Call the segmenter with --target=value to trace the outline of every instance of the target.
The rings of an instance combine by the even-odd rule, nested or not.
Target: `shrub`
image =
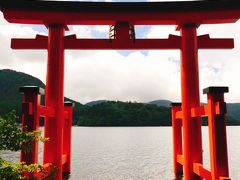
[[[41,142],[48,140],[41,137],[41,131],[26,132],[26,126],[22,131],[20,126],[16,124],[16,118],[15,111],[13,111],[9,113],[4,117],[0,117],[0,151],[7,150],[13,151],[17,151],[22,150],[26,152],[30,152],[31,150],[30,142],[35,141],[43,141]],[[27,165],[23,162],[17,163],[15,164],[4,160],[4,159],[0,158],[0,180],[10,180],[33,179],[37,179],[36,174],[37,174],[39,179],[49,179],[49,176],[53,176],[54,171],[54,167],[50,165],[46,168],[37,164],[33,164]]]

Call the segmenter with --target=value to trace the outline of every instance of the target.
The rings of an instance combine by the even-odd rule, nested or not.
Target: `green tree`
[[[39,131],[27,132],[23,130],[22,132],[21,127],[16,124],[16,118],[17,118],[14,111],[13,111],[9,113],[4,117],[0,117],[0,151],[7,150],[13,151],[17,151],[22,150],[26,152],[30,152],[31,151],[30,146],[30,142],[37,140],[38,141],[42,141],[47,140],[41,137],[41,132]],[[34,176],[31,175],[27,177],[24,177],[24,174],[29,173],[27,174],[32,173],[36,171],[44,171],[43,167],[39,165],[35,164],[27,165],[23,162],[14,164],[10,162],[6,161],[0,157],[0,179],[3,180],[9,180],[30,179],[34,179]],[[45,176],[40,179],[45,179],[49,176],[47,175],[43,175]]]
[[[164,107],[159,107],[155,105],[139,103],[114,101],[106,101],[101,103],[93,105],[94,106],[85,107],[79,115],[77,121],[77,125],[84,126],[158,126],[162,125],[167,126],[165,125],[171,126],[171,119],[170,108]]]

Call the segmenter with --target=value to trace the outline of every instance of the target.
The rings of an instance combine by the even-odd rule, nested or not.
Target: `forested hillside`
[[[79,116],[76,120],[76,124],[82,126],[171,126],[171,119],[170,108],[164,107],[159,107],[155,105],[139,103],[126,102],[114,101],[106,101],[108,102],[103,102],[99,104],[94,105],[90,107],[85,107]]]
[[[171,102],[167,100],[159,100],[153,101],[149,103],[143,103],[112,101],[103,100],[90,102],[83,106],[81,103],[65,98],[65,101],[69,101],[74,102],[75,105],[73,113],[73,125],[88,126],[171,126],[171,114],[169,105]],[[0,116],[4,115],[8,112],[14,109],[17,113],[17,115],[20,115],[21,103],[21,99],[22,97],[18,90],[20,86],[28,86],[30,85],[45,88],[45,86],[43,82],[36,78],[27,74],[10,70],[0,70]],[[228,104],[228,108],[227,125],[240,125],[240,104]]]
[[[37,86],[42,88],[45,89],[45,84],[40,80],[30,75],[21,72],[17,72],[12,70],[6,69],[2,69],[4,70],[0,70],[0,116],[2,116],[11,111],[11,110],[15,110],[18,116],[20,116],[19,115],[21,111],[21,102],[22,96],[19,91],[19,87],[24,86]],[[81,108],[83,105],[77,102],[67,98],[65,98],[65,101],[69,101],[74,102],[75,106],[74,115],[79,114],[78,112]]]

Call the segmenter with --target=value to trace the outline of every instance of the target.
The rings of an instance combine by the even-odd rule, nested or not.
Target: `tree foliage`
[[[43,142],[45,139],[41,137],[41,133],[40,131],[36,131],[28,132],[25,130],[26,128],[22,131],[20,127],[16,124],[16,120],[17,116],[15,115],[15,111],[11,111],[11,112],[7,114],[4,118],[0,117],[0,140],[1,138],[0,145],[0,150],[7,150],[14,151],[23,150],[27,152],[30,152],[30,142],[35,141],[39,141],[39,140]]]
[[[103,102],[99,104],[94,105],[90,107],[85,107],[81,112],[75,123],[80,126],[171,126],[171,118],[170,109],[166,107],[159,107],[155,105],[139,103],[114,101],[106,101],[108,102]]]
[[[22,135],[23,135],[20,128],[16,125],[14,124],[16,123],[15,121],[16,117],[13,111],[12,113],[8,113],[4,118],[0,117],[0,140],[1,138],[0,145],[0,150],[6,150],[17,151],[21,149],[21,143]]]
[[[24,130],[22,131],[20,127],[16,123],[16,116],[14,111],[13,111],[9,113],[4,117],[0,117],[0,151],[7,150],[13,151],[17,151],[22,150],[26,152],[30,152],[31,150],[30,146],[30,142],[35,141],[43,141],[47,140],[41,137],[41,132],[39,131],[28,132]],[[13,163],[6,161],[0,157],[0,179],[3,180],[8,180],[31,179],[36,179],[33,172],[42,172],[43,176],[39,179],[43,179],[48,176],[45,173],[45,176],[43,171],[44,171],[43,167],[37,164],[25,165],[27,164],[23,162],[17,163]],[[28,176],[24,175],[28,174]]]
[[[145,125],[149,126],[158,124],[166,126],[166,124],[171,125],[171,122],[168,117],[166,119],[166,115],[166,108],[160,108],[156,111],[163,111],[161,115],[165,114],[164,116],[157,117],[157,113],[160,113],[155,111],[155,115],[148,115],[147,113],[152,112],[148,106],[139,110],[140,116],[136,111],[136,108],[140,108],[140,103],[132,103],[128,102],[123,105],[130,108],[128,109],[121,109],[120,104],[124,102],[117,102],[116,108],[106,107],[107,114],[116,114],[122,112],[127,114],[120,114],[121,118],[119,117],[115,120],[109,117],[106,117],[103,113],[99,113],[99,117],[95,116],[95,117],[88,115],[92,108],[94,109],[101,108],[97,106],[99,101],[91,102],[86,105],[82,105],[81,103],[65,98],[65,101],[70,101],[75,103],[75,106],[73,110],[73,124],[76,125],[96,126],[98,125],[102,126],[108,124],[109,127],[112,123],[116,127],[121,121],[123,122],[122,126],[130,126],[131,124],[134,126]],[[21,103],[22,95],[18,92],[19,86],[28,86],[30,85],[45,88],[45,84],[36,78],[27,74],[7,69],[3,69],[5,70],[0,70],[0,116],[5,114],[11,110],[15,109],[18,116],[21,112]],[[239,121],[240,113],[240,104],[227,104],[228,108],[227,121],[227,125],[240,125],[240,119]],[[158,104],[158,101],[154,101],[150,103]],[[94,106],[90,107],[89,104],[95,104],[97,107]],[[150,119],[142,119],[142,117],[150,117]],[[167,101],[164,105],[168,105],[171,102]],[[42,104],[44,104],[44,97],[42,97]],[[40,124],[43,125],[43,121],[40,121]],[[139,104],[138,107],[135,106],[135,104]],[[147,104],[142,104],[143,106],[147,106]],[[134,112],[130,112],[132,108]],[[168,106],[168,112],[170,109]],[[112,113],[111,110],[115,110]],[[109,120],[111,122],[105,122]],[[133,124],[134,121],[137,124]],[[156,110],[158,108],[155,106]],[[148,109],[145,111],[144,109]]]

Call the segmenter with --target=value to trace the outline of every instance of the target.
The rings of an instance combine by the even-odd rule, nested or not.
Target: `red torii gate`
[[[48,36],[37,35],[35,39],[12,39],[12,43],[11,47],[14,49],[48,49],[48,58],[46,88],[46,102],[45,107],[40,108],[46,117],[45,122],[45,136],[51,139],[44,144],[44,154],[43,158],[44,164],[51,163],[58,168],[55,179],[62,179],[62,166],[63,162],[70,161],[70,153],[63,157],[63,130],[65,114],[63,98],[64,96],[64,49],[71,49],[181,49],[181,86],[182,102],[181,106],[175,104],[173,107],[173,126],[177,128],[177,132],[174,137],[174,167],[176,175],[183,173],[186,180],[192,180],[204,178],[211,179],[228,179],[228,169],[225,124],[216,129],[212,119],[211,129],[224,131],[221,136],[222,145],[223,151],[217,153],[213,151],[219,139],[214,136],[220,133],[212,135],[210,139],[213,146],[211,150],[211,172],[209,172],[202,167],[202,154],[201,121],[200,116],[208,114],[213,120],[217,110],[222,117],[222,121],[225,122],[224,106],[222,93],[228,91],[224,88],[209,89],[205,90],[209,97],[209,105],[205,107],[200,106],[199,92],[198,57],[198,49],[230,49],[234,47],[233,39],[211,39],[209,35],[197,36],[197,28],[202,24],[229,23],[235,23],[240,17],[240,6],[237,2],[217,1],[171,2],[137,3],[68,2],[63,2],[15,0],[0,1],[0,7],[4,15],[5,19],[12,23],[37,24],[42,24],[46,26],[49,32]],[[109,39],[77,39],[75,35],[64,36],[64,32],[68,29],[67,25],[110,25],[114,26],[113,38]],[[169,39],[134,39],[133,25],[176,25],[177,29],[181,31],[181,36],[169,35]],[[221,166],[217,163],[212,163],[221,156],[225,159]],[[182,119],[181,123],[174,126],[175,119]],[[182,148],[181,125],[183,128],[183,146]],[[64,170],[70,173],[70,166]],[[180,164],[184,167],[182,171]],[[27,92],[23,88],[22,92]]]

